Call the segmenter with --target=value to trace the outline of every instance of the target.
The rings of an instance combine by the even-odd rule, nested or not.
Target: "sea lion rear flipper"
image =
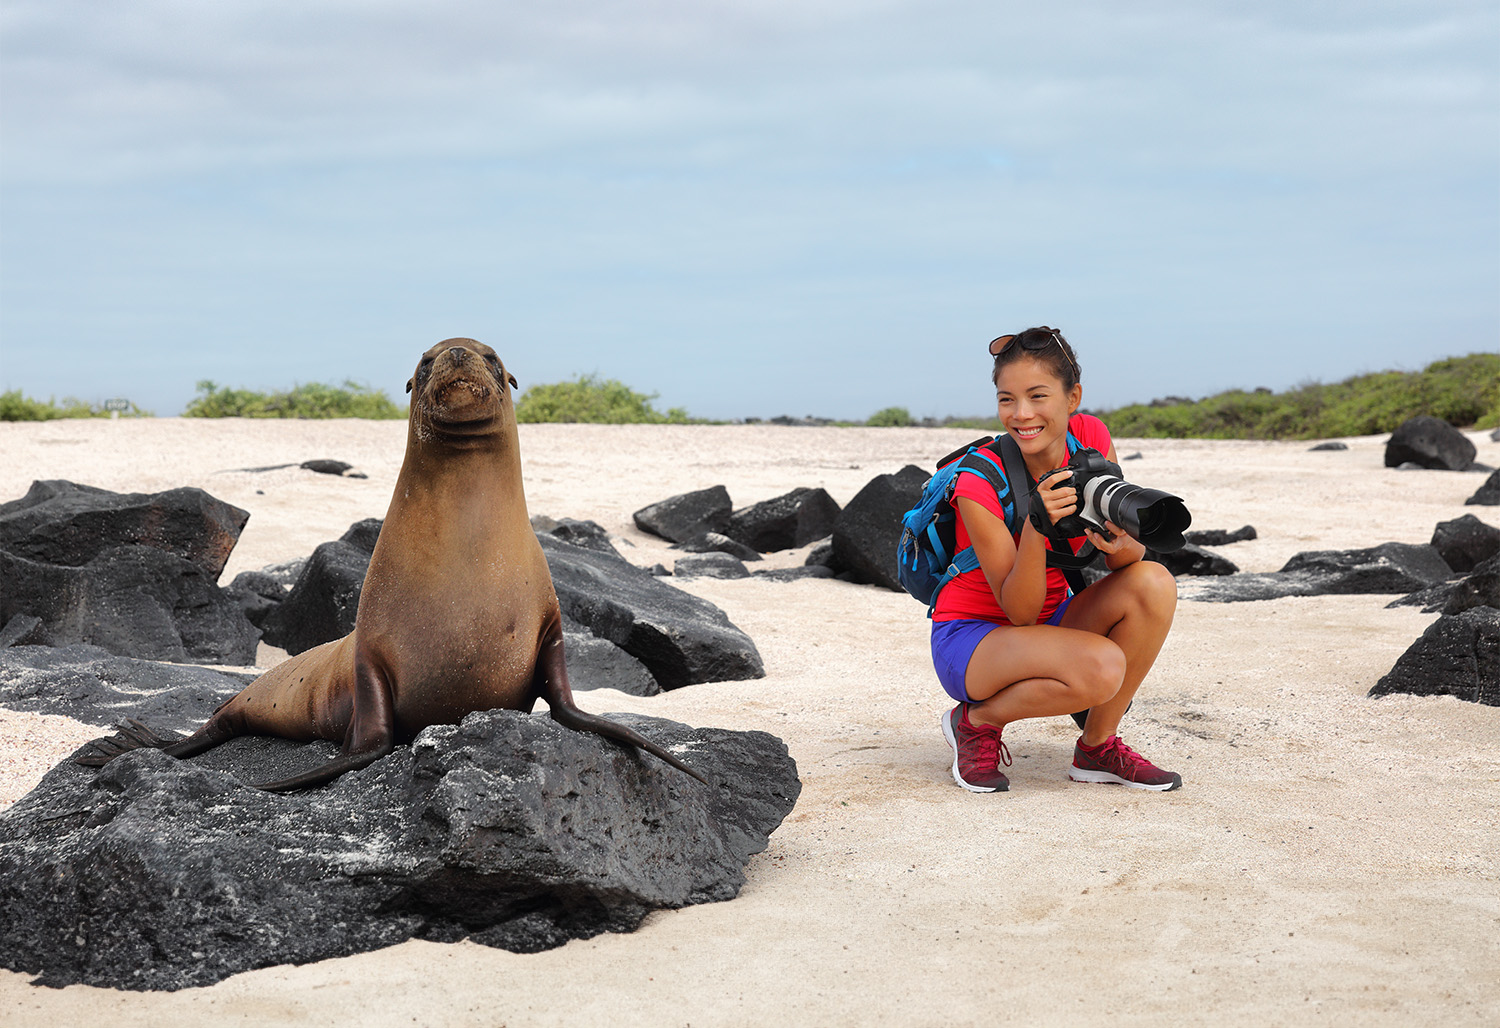
[[[547,703],[552,718],[567,728],[595,733],[646,751],[705,784],[710,784],[704,776],[676,757],[627,726],[581,710],[575,704],[566,670],[561,622],[556,618],[545,632],[538,656],[535,675],[537,692]]]
[[[368,658],[355,653],[355,680],[353,709],[340,756],[325,764],[295,776],[269,783],[257,783],[256,787],[264,791],[287,792],[326,784],[348,772],[361,769],[394,750],[395,720],[393,697],[383,674]]]

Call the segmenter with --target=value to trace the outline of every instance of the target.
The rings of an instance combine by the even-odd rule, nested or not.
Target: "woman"
[[[979,475],[961,474],[954,492],[958,549],[973,545],[981,567],[955,577],[940,593],[933,614],[932,645],[934,663],[944,689],[958,704],[942,717],[943,732],[954,752],[953,775],[959,785],[973,792],[1006,791],[1010,783],[998,765],[1012,763],[1001,733],[1014,720],[1089,712],[1068,773],[1073,781],[1117,783],[1134,788],[1164,791],[1181,787],[1180,775],[1156,767],[1119,740],[1118,723],[1157,656],[1173,620],[1177,590],[1173,576],[1159,563],[1143,561],[1144,546],[1109,523],[1109,538],[1088,529],[1087,540],[1104,553],[1109,575],[1073,596],[1061,571],[1046,566],[1047,538],[1027,519],[1015,536],[1007,529],[997,492]],[[1069,437],[1118,461],[1109,432],[1096,417],[1076,414],[1082,395],[1077,357],[1060,333],[1046,326],[999,338],[990,343],[1000,422],[1021,449],[1029,475],[1040,483],[1031,500],[1053,524],[1077,510],[1077,494],[1066,471],[1041,479],[1069,460]],[[1010,483],[1012,490],[1028,491],[1030,483]]]

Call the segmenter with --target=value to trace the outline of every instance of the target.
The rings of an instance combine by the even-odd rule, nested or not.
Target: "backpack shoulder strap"
[[[1029,514],[1030,492],[1036,485],[1027,470],[1018,444],[1007,434],[996,441],[1006,468],[1007,477],[1018,485],[1013,490],[1016,514],[1015,525],[1023,526]],[[1081,573],[1081,568],[1092,563],[1098,551],[1090,544],[1086,544],[1084,551],[1074,556],[1066,540],[1051,539],[1055,546],[1060,546],[1062,551],[1055,549],[1049,551],[1047,565],[1061,569],[1074,595],[1080,592],[1088,585]],[[1077,448],[1078,442],[1069,431],[1068,438],[1070,448]]]

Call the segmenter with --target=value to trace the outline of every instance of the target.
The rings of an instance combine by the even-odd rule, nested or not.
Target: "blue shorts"
[[[960,619],[932,623],[931,644],[934,666],[940,683],[947,694],[957,702],[972,702],[967,693],[965,683],[967,668],[980,641],[1000,625],[986,620],[974,619]],[[1045,624],[1057,626],[1073,597],[1069,596],[1058,607]]]

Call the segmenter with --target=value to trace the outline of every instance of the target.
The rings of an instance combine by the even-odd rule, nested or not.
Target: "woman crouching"
[[[1009,723],[1024,719],[1088,712],[1069,772],[1070,779],[1166,792],[1181,786],[1179,774],[1162,770],[1126,745],[1118,735],[1121,719],[1156,658],[1173,621],[1177,597],[1174,576],[1160,563],[1143,561],[1145,547],[1111,523],[1109,537],[1086,529],[1086,540],[1104,553],[1109,575],[1073,596],[1062,571],[1047,566],[1048,541],[1028,518],[1014,535],[1007,527],[998,493],[981,475],[960,474],[952,497],[957,516],[957,550],[973,545],[980,567],[955,577],[941,591],[933,612],[932,651],[939,680],[957,705],[942,717],[942,728],[954,754],[952,773],[959,786],[974,792],[1006,791],[1010,785],[999,765],[1012,763],[1001,733]],[[1067,464],[1072,450],[1088,446],[1118,461],[1108,429],[1095,417],[1077,414],[1082,395],[1080,368],[1073,350],[1058,331],[1041,326],[991,342],[999,421],[1019,446],[1031,479],[1041,482],[1031,501],[1053,525],[1077,510],[1078,498],[1067,471],[1042,478]],[[1012,491],[1027,492],[1030,483],[1009,483]],[[1075,550],[1085,540],[1069,540]]]

